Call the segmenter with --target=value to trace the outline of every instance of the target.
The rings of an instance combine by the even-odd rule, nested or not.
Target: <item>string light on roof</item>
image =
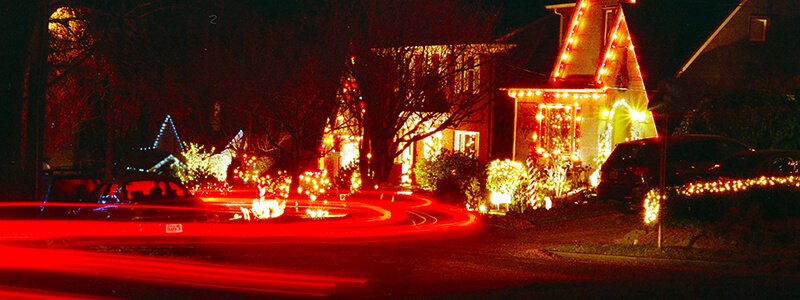
[[[613,60],[615,56],[613,51],[617,48],[617,39],[620,35],[620,25],[623,24],[624,14],[620,12],[615,22],[614,30],[612,34],[607,48],[599,69],[595,79],[598,84],[602,84],[604,75],[608,74],[607,65],[608,61]],[[628,40],[630,44],[630,36],[627,36]]]
[[[579,9],[574,15],[568,31],[569,35],[566,40],[564,47],[561,53],[560,59],[557,65],[558,65],[554,73],[553,81],[555,82],[558,78],[563,76],[567,61],[570,56],[570,52],[574,49],[574,46],[577,42],[577,38],[574,36],[576,32],[577,28],[581,24],[582,17],[588,4],[584,1],[580,1]]]
[[[140,148],[140,150],[148,150],[157,149],[165,128],[169,125],[173,133],[176,138],[181,152],[185,151],[183,147],[183,144],[180,139],[173,123],[170,115],[167,115],[165,119],[162,123],[159,133],[152,147],[146,148]]]

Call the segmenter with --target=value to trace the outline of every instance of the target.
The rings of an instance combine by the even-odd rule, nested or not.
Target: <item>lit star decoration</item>
[[[684,196],[698,196],[708,194],[737,193],[745,191],[750,188],[756,186],[762,187],[769,186],[790,186],[800,188],[800,177],[796,176],[778,177],[770,177],[762,176],[762,177],[750,179],[720,179],[712,181],[692,183],[678,188],[677,193]],[[645,216],[644,220],[645,224],[651,224],[657,220],[659,215],[662,201],[667,199],[659,197],[659,193],[654,189],[647,193],[645,197]]]

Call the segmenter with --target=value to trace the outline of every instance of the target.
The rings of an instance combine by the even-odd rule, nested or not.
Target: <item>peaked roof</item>
[[[167,115],[162,123],[159,133],[156,138],[152,146],[148,147],[140,148],[140,150],[158,150],[167,152],[172,153],[179,153],[184,151],[182,143],[175,129],[175,127],[170,115]]]
[[[650,89],[656,88],[659,80],[671,80],[676,73],[694,53],[739,4],[741,0],[723,0],[707,1],[685,0],[673,0],[669,1],[638,1],[632,4],[622,4],[633,41],[646,86]]]
[[[736,6],[740,0],[699,1],[687,0],[674,0],[672,1],[638,1],[631,3],[616,0],[621,8],[620,15],[624,20],[623,35],[627,34],[631,39],[631,43],[635,48],[635,56],[642,72],[642,80],[651,91],[659,80],[669,80],[682,65]],[[506,42],[518,44],[516,52],[531,51],[527,57],[523,54],[518,54],[509,61],[514,68],[511,74],[501,85],[505,87],[572,88],[593,88],[597,85],[590,80],[597,75],[587,71],[590,64],[585,61],[577,65],[565,66],[562,75],[569,74],[571,80],[559,80],[553,83],[550,77],[554,74],[555,64],[560,65],[560,52],[564,52],[567,42],[559,46],[559,17],[555,13],[564,14],[564,8],[577,6],[576,2],[553,1],[558,3],[547,8],[562,8],[536,20],[526,26],[513,31],[501,39]],[[574,21],[574,15],[568,14],[564,22]],[[596,1],[581,1],[588,4],[602,5]],[[596,60],[604,49],[598,48]],[[599,63],[593,69],[599,70]],[[590,17],[586,15],[579,18]]]

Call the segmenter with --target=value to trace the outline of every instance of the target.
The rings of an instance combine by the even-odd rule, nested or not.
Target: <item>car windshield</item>
[[[618,163],[622,162],[637,163],[642,163],[647,161],[655,156],[655,148],[653,144],[632,143],[630,144],[618,144],[608,159],[609,162]]]
[[[157,199],[165,197],[185,196],[186,194],[185,190],[181,188],[178,184],[169,181],[153,180],[138,180],[128,182],[125,186],[125,191],[126,189],[128,199],[145,201]]]

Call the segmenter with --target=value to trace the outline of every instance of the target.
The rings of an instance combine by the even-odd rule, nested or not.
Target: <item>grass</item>
[[[760,272],[792,274],[800,274],[800,256],[796,250],[777,250],[769,248],[756,248],[748,246],[740,247],[734,250],[728,249],[702,249],[682,247],[664,247],[660,248],[650,245],[591,244],[562,244],[551,247],[550,251],[633,257],[663,259],[728,263],[737,265],[744,268]]]
[[[582,253],[606,255],[625,256],[667,259],[696,260],[706,260],[726,262],[746,262],[750,256],[743,252],[738,252],[723,250],[696,249],[681,247],[664,247],[660,248],[651,246],[635,245],[593,244],[564,244],[554,246],[552,250],[556,251]]]

